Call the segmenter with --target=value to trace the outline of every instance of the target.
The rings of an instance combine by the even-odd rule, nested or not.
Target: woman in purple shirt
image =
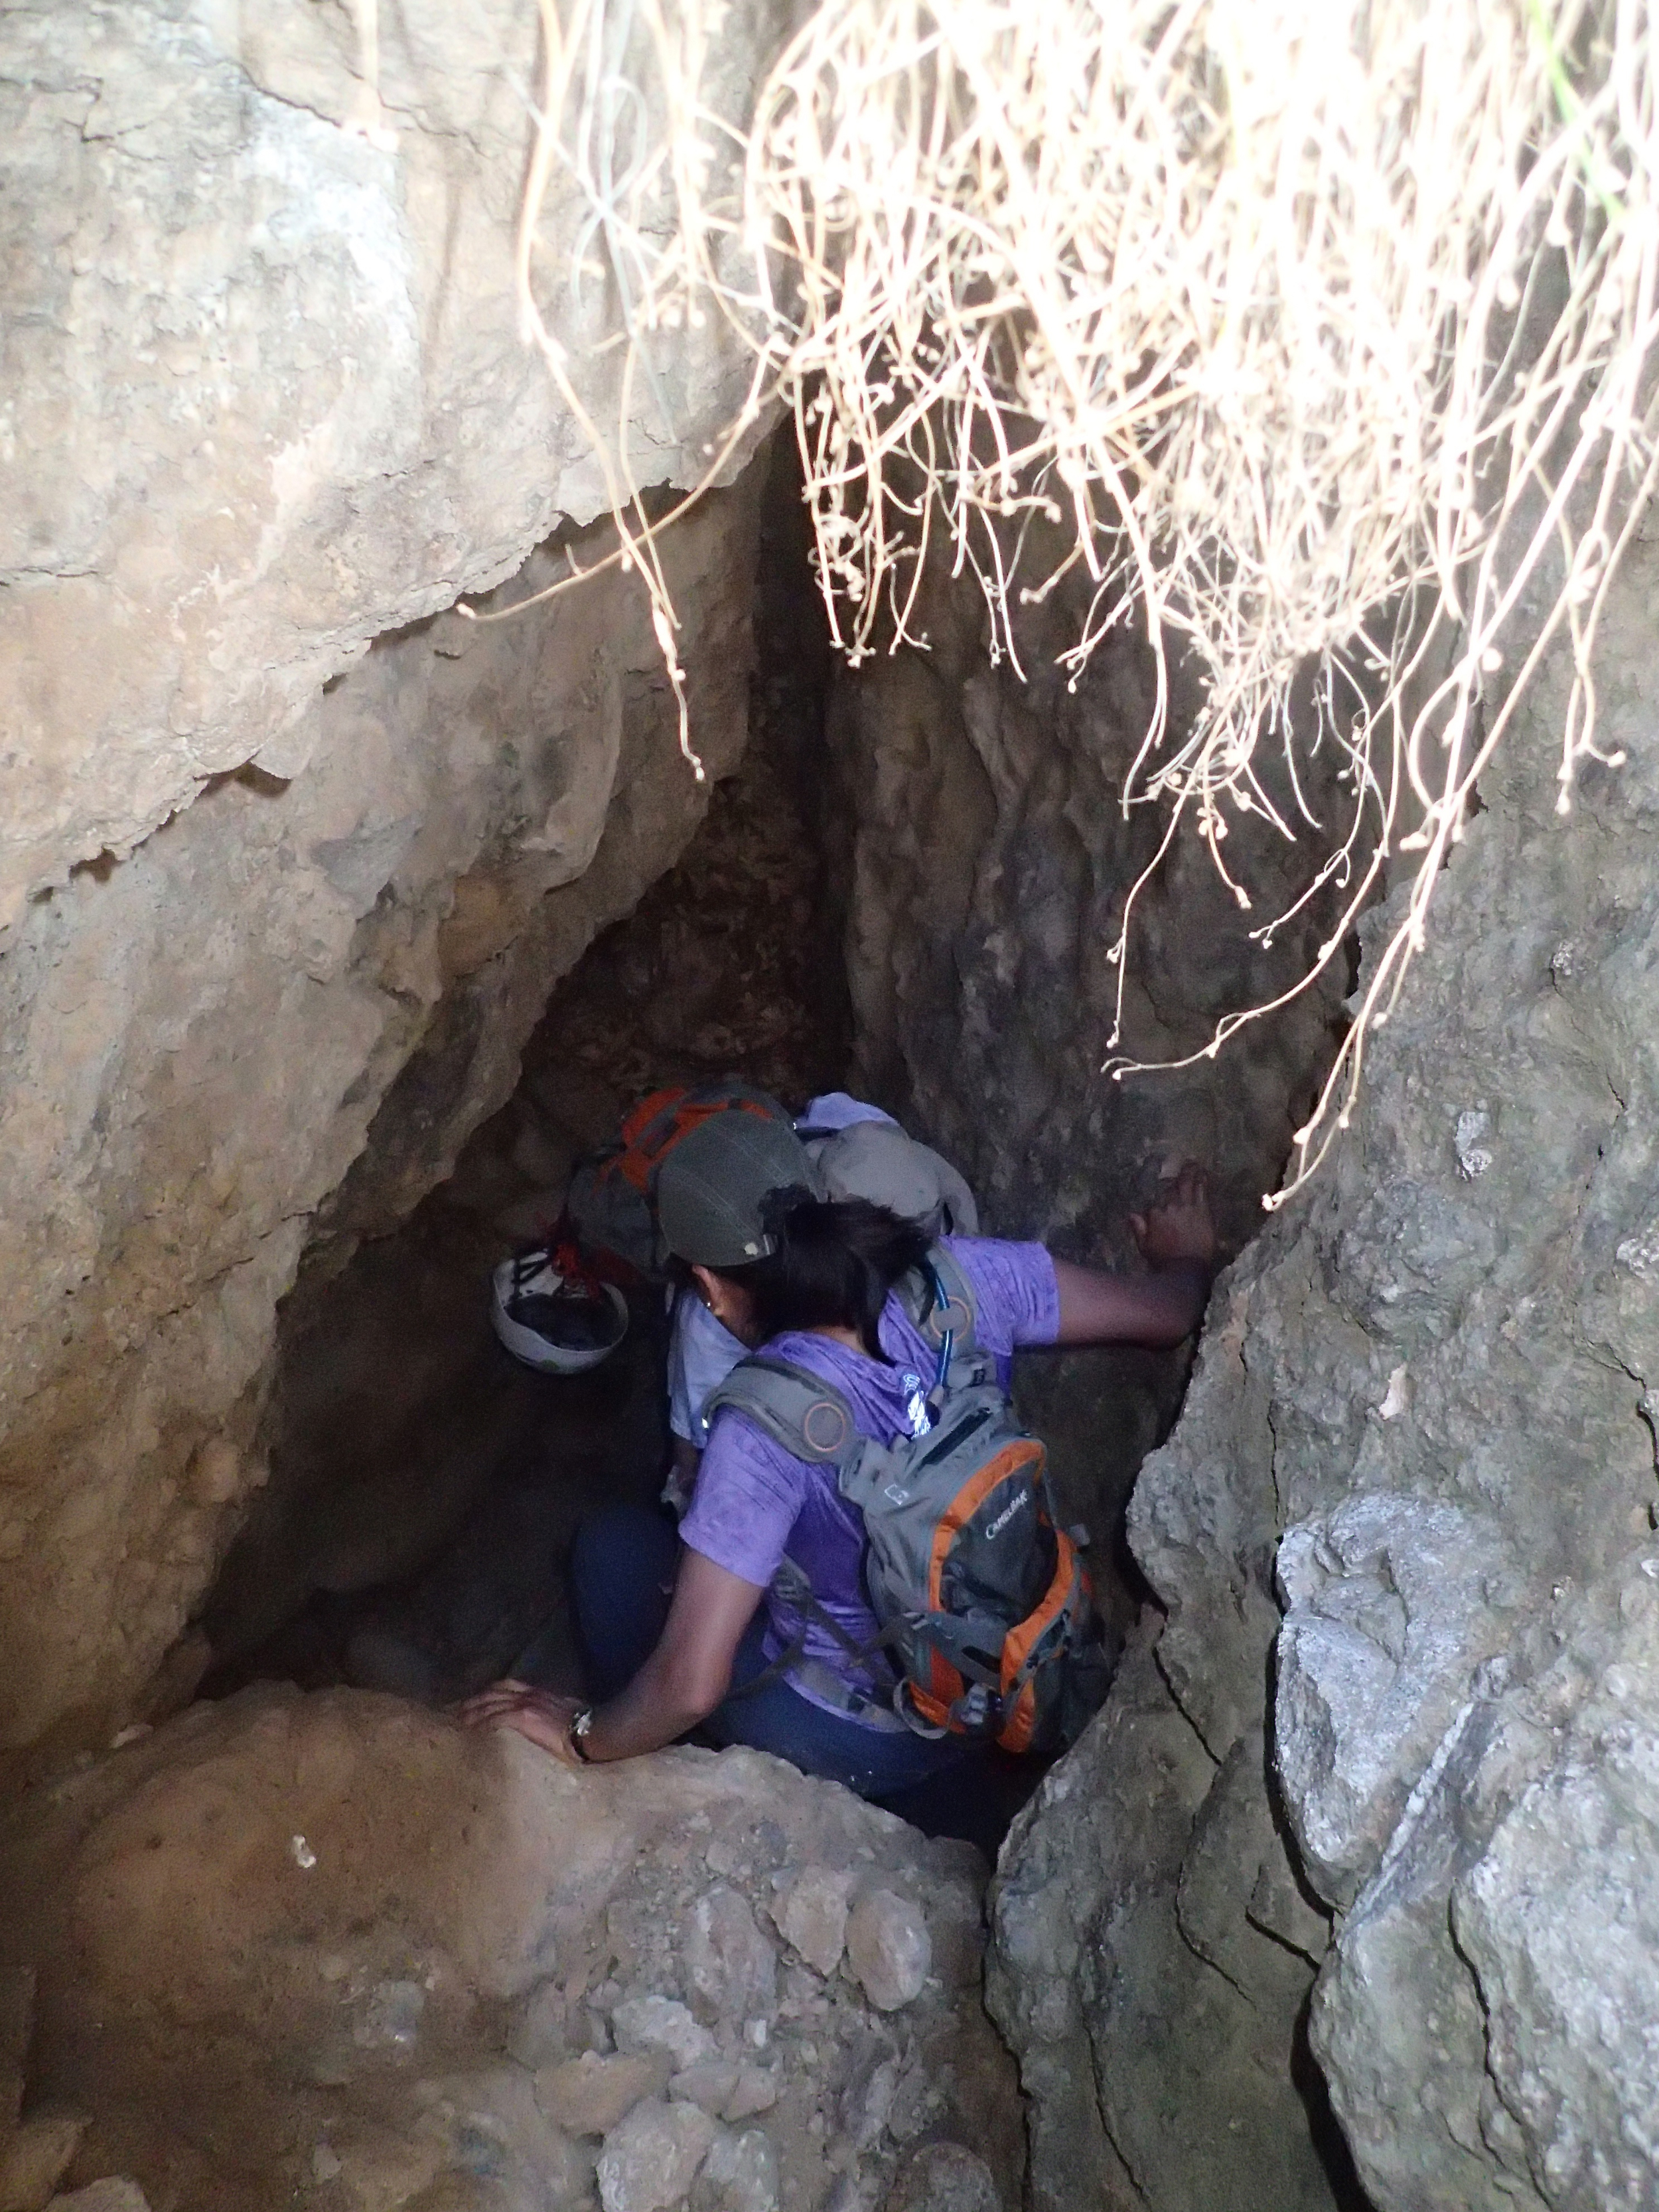
[[[839,1492],[834,1469],[797,1459],[741,1411],[718,1413],[677,1546],[666,1523],[627,1508],[601,1517],[580,1536],[574,1564],[578,1620],[600,1702],[587,1705],[518,1682],[500,1683],[465,1708],[472,1724],[510,1726],[571,1765],[630,1757],[665,1746],[700,1723],[717,1741],[750,1743],[875,1799],[907,1792],[963,1759],[971,1745],[915,1735],[891,1712],[885,1661],[850,1656],[878,1632],[864,1595],[862,1519]],[[862,1200],[829,1203],[766,1184],[772,1165],[762,1139],[735,1115],[714,1118],[665,1161],[658,1194],[662,1231],[715,1316],[739,1339],[823,1376],[848,1398],[860,1431],[885,1443],[920,1431],[931,1359],[895,1287],[927,1250],[915,1229]],[[1201,1171],[1188,1165],[1133,1229],[1151,1272],[1129,1279],[1054,1261],[1042,1245],[960,1238],[947,1246],[975,1291],[976,1336],[1006,1384],[1013,1352],[1021,1346],[1119,1342],[1174,1346],[1197,1326],[1207,1292],[1214,1241]],[[810,1579],[818,1617],[802,1619],[772,1584],[786,1554]]]

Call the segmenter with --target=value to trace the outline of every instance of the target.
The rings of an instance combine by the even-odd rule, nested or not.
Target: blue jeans
[[[841,1783],[861,1796],[876,1800],[913,1791],[948,1774],[969,1786],[978,1762],[978,1748],[958,1739],[931,1740],[910,1732],[872,1729],[810,1702],[776,1675],[750,1693],[730,1695],[703,1723],[703,1732],[720,1745],[744,1744],[774,1753],[811,1775]],[[571,1559],[576,1623],[587,1667],[589,1692],[600,1700],[614,1695],[631,1679],[658,1642],[665,1621],[681,1547],[666,1516],[636,1507],[617,1506],[589,1518],[579,1528]],[[764,1670],[765,1611],[762,1607],[744,1634],[733,1665],[733,1686],[738,1689]],[[948,1832],[958,1832],[947,1813],[940,1821]]]

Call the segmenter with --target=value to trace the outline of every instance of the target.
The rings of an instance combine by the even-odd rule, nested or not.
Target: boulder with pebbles
[[[447,1718],[375,1693],[260,1688],[181,1719],[24,1802],[0,1838],[0,1876],[15,1901],[0,1971],[33,1973],[37,1999],[21,2124],[76,2115],[57,2189],[120,2188],[181,2212],[876,2212],[924,2172],[971,2172],[979,2201],[1013,2212],[1023,2178],[1019,2105],[1012,2069],[980,2003],[981,1861],[761,1753],[684,1750],[576,1774],[514,1736],[469,1735]]]

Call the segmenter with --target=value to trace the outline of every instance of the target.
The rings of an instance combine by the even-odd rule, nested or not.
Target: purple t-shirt
[[[809,1577],[817,1602],[855,1644],[865,1644],[878,1632],[861,1584],[864,1536],[861,1516],[840,1494],[834,1469],[799,1459],[764,1433],[744,1413],[729,1407],[718,1411],[680,1534],[686,1546],[747,1582],[769,1586],[786,1553]],[[885,1444],[913,1433],[908,1408],[915,1389],[930,1388],[937,1363],[894,1293],[884,1308],[878,1334],[892,1367],[813,1332],[788,1333],[772,1340],[766,1349],[834,1383],[848,1401],[860,1431]],[[1006,1389],[1015,1347],[1053,1344],[1059,1330],[1058,1294],[1053,1260],[1042,1244],[961,1238],[945,1241],[975,1291],[976,1340],[994,1358]],[[809,1621],[803,1650],[849,1686],[868,1693],[891,1685],[892,1674],[882,1656],[859,1668],[826,1627]],[[768,1589],[766,1656],[773,1659],[794,1640],[799,1627],[793,1611]],[[798,1680],[793,1686],[811,1698],[810,1685]]]

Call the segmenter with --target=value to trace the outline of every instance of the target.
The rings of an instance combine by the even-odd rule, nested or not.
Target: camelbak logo
[[[1022,1492],[988,1526],[986,1532],[988,1539],[995,1539],[1008,1524],[1030,1503],[1030,1493]]]

